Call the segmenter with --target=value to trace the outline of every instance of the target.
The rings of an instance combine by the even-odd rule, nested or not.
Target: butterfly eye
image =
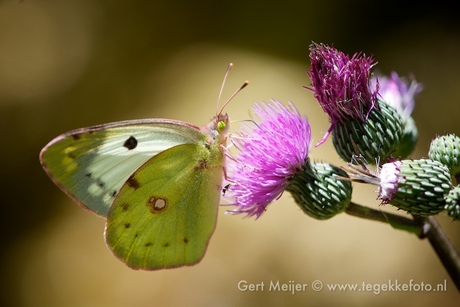
[[[226,127],[226,123],[223,121],[219,121],[217,124],[217,128],[218,132],[222,132],[224,131]]]

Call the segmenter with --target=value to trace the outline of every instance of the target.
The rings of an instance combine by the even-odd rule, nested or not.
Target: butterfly
[[[225,175],[225,149],[229,124],[229,115],[221,113],[224,107],[248,82],[246,81],[227,101],[222,108],[207,125],[200,127],[182,121],[167,119],[146,119],[121,121],[74,130],[60,135],[47,144],[40,152],[40,163],[52,181],[75,202],[84,208],[106,219],[104,235],[106,243],[114,255],[133,269],[155,270],[196,264],[203,258],[216,224],[223,179]],[[219,102],[226,78],[231,68],[231,63],[226,72],[219,95]]]

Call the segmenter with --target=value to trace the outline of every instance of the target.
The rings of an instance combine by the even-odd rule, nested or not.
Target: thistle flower
[[[369,113],[373,108],[378,108],[376,102],[378,87],[372,91],[369,83],[370,69],[376,64],[372,57],[367,57],[358,52],[351,58],[343,53],[331,47],[320,44],[312,44],[310,47],[310,57],[311,63],[309,75],[313,84],[308,88],[314,92],[314,96],[319,102],[322,108],[330,117],[331,125],[326,134],[317,146],[324,142],[337,123],[347,121],[353,117],[363,122],[366,120]]]
[[[377,199],[381,200],[383,204],[391,204],[414,215],[426,216],[437,214],[445,209],[445,199],[449,192],[453,187],[451,182],[448,168],[440,162],[429,159],[420,159],[418,160],[403,160],[385,163],[377,173],[371,172],[362,162],[360,167],[350,163],[346,169],[352,181],[375,184],[379,186]]]
[[[396,109],[403,117],[410,117],[415,105],[415,96],[421,92],[423,88],[421,84],[412,79],[410,83],[405,79],[401,77],[395,72],[391,72],[389,77],[379,75],[371,78],[370,83],[370,88],[378,91],[378,95],[382,100]]]
[[[404,121],[393,106],[388,105],[377,98],[379,87],[378,83],[372,88],[370,82],[370,70],[375,64],[373,58],[360,53],[355,54],[351,58],[338,50],[324,45],[312,44],[310,48],[310,57],[311,63],[309,74],[312,82],[311,86],[306,88],[311,90],[325,112],[329,115],[331,126],[317,146],[321,145],[328,137],[332,133],[334,147],[341,158],[348,162],[356,152],[356,148],[370,164],[379,158],[384,161],[391,157],[396,151],[402,137],[404,129]]]
[[[378,90],[378,97],[384,102],[396,109],[397,112],[401,115],[404,125],[404,130],[400,145],[394,154],[397,157],[408,157],[414,149],[418,138],[418,131],[416,127],[415,122],[411,116],[413,110],[415,105],[414,97],[421,92],[424,87],[413,79],[409,83],[407,79],[400,77],[396,72],[392,72],[389,77],[379,75],[371,78],[370,83],[371,89]]]
[[[334,202],[341,202],[339,212],[351,201],[351,183],[328,177],[335,176],[332,167],[324,165],[316,167],[311,165],[308,157],[311,139],[311,129],[308,120],[300,114],[291,102],[288,108],[276,100],[271,103],[255,104],[253,108],[260,122],[259,124],[252,123],[244,125],[240,137],[235,138],[235,144],[240,150],[237,160],[228,159],[227,170],[230,183],[223,197],[231,199],[230,203],[237,208],[226,212],[234,214],[244,213],[250,216],[260,217],[271,202],[279,198],[285,190],[291,191],[296,201],[306,213],[324,210],[324,215],[330,217]],[[317,209],[307,210],[305,203],[312,204]],[[322,194],[308,199],[310,192]],[[325,187],[318,188],[322,181]],[[341,170],[336,168],[343,175],[347,175]],[[347,199],[342,202],[343,194]],[[328,188],[332,188],[333,192],[328,192]],[[317,215],[324,218],[321,212]]]
[[[254,104],[253,109],[260,122],[255,127],[253,123],[243,124],[241,138],[235,138],[236,146],[241,149],[236,162],[229,159],[227,165],[228,177],[232,180],[225,196],[233,198],[236,209],[228,211],[228,213],[245,213],[249,216],[255,215],[257,219],[265,211],[268,204],[281,196],[288,183],[303,166],[308,159],[311,136],[311,129],[308,120],[300,114],[292,103],[286,108],[281,102],[273,100],[272,103]]]

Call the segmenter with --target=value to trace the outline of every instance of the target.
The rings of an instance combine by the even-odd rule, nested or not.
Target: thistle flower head
[[[337,122],[341,122],[353,119],[357,119],[361,121],[365,121],[370,111],[374,108],[378,108],[376,102],[378,87],[372,90],[370,86],[370,69],[376,64],[372,57],[367,57],[361,53],[357,53],[350,57],[334,48],[321,44],[317,44],[313,43],[310,47],[310,59],[311,63],[309,74],[311,81],[311,86],[306,87],[313,91],[315,97],[318,101],[323,109],[330,116],[331,126],[326,134],[317,146],[325,141]]]
[[[414,109],[415,103],[414,97],[421,92],[424,86],[412,79],[410,83],[405,79],[399,76],[396,72],[392,72],[389,77],[383,76],[372,77],[370,81],[372,91],[373,90],[378,90],[378,96],[385,102],[393,107],[404,117],[409,117]]]
[[[379,104],[385,104],[395,109],[400,116],[403,129],[400,140],[392,154],[395,157],[405,158],[409,156],[414,149],[418,139],[418,131],[414,120],[411,115],[415,105],[415,96],[423,90],[423,86],[412,78],[410,82],[405,78],[400,77],[396,72],[392,72],[389,77],[381,75],[376,76],[371,78],[371,88],[377,90],[378,88],[378,98]]]
[[[287,107],[280,102],[273,99],[272,103],[259,103],[252,107],[261,123],[256,124],[252,122],[244,125],[240,136],[234,139],[235,144],[240,150],[237,161],[228,160],[227,168],[230,185],[224,197],[232,198],[232,203],[236,208],[226,212],[235,214],[242,213],[258,218],[265,210],[269,203],[280,197],[290,180],[307,161],[311,137],[310,125],[307,119],[301,115],[292,103]]]

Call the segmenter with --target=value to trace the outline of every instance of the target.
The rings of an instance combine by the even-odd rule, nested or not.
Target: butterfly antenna
[[[222,106],[222,107],[219,113],[217,114],[221,114],[226,105],[243,89],[249,84],[249,81],[246,81],[232,94]]]
[[[219,106],[221,97],[223,91],[224,85],[225,87],[226,80],[233,66],[233,63],[229,63],[229,64],[225,73],[221,86],[218,97],[217,101],[216,112],[217,114],[217,110]]]
[[[226,105],[244,88],[249,84],[249,81],[245,81],[227,100],[222,106],[220,110],[217,114],[221,114]],[[219,106],[221,97],[226,80],[233,66],[233,63],[230,63],[226,71],[218,97],[216,111],[218,107]]]

